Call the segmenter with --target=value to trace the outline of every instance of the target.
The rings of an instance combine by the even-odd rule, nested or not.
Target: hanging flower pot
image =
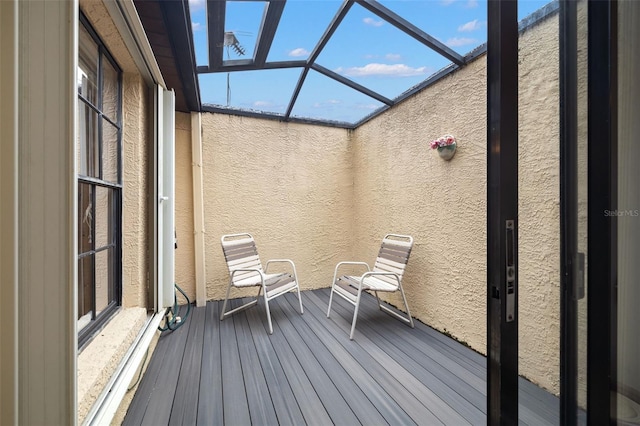
[[[433,149],[437,149],[439,156],[444,160],[448,161],[454,156],[457,146],[455,137],[451,135],[445,135],[441,137],[430,142],[430,147]]]
[[[446,161],[450,160],[454,156],[456,149],[456,143],[453,143],[453,144],[440,147],[437,148],[438,153],[441,159],[446,160]]]

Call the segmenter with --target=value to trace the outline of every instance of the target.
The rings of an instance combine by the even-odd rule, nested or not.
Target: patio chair
[[[384,238],[372,271],[366,262],[354,262],[348,261],[338,263],[335,269],[327,314],[329,319],[334,292],[355,306],[350,335],[351,341],[353,339],[362,292],[367,291],[374,291],[380,309],[408,324],[414,329],[414,324],[402,286],[402,277],[412,249],[413,239],[410,235],[387,234]],[[388,307],[382,304],[378,296],[378,292],[394,292],[400,290],[406,311],[406,317],[399,314]],[[362,276],[338,275],[338,270],[345,265],[358,265],[366,267],[367,271]]]
[[[256,305],[262,292],[264,299],[270,334],[274,333],[270,314],[269,301],[292,290],[297,289],[300,306],[300,313],[303,313],[302,301],[294,262],[288,259],[275,259],[267,261],[263,270],[257,251],[254,239],[251,234],[245,233],[223,235],[221,239],[222,248],[230,274],[229,282],[220,318],[221,321],[226,317],[240,311]],[[258,294],[256,299],[225,313],[231,287],[242,288],[259,286]],[[290,265],[292,273],[286,272],[268,273],[269,266],[275,263],[285,263]]]

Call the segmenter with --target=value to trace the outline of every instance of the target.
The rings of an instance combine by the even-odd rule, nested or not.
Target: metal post
[[[518,43],[517,2],[513,0],[502,1],[490,0],[488,4],[487,85],[487,167],[488,179],[487,202],[487,346],[488,350],[487,373],[487,423],[493,425],[518,423],[518,248]]]

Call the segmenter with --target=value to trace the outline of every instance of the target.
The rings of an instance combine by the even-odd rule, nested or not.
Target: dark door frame
[[[588,6],[588,181],[588,239],[587,248],[590,261],[588,265],[587,336],[587,423],[591,425],[610,424],[616,417],[617,347],[617,217],[609,213],[617,210],[617,48],[617,2],[613,0],[590,0]]]
[[[599,0],[588,2],[588,76],[587,89],[588,103],[587,218],[587,252],[589,259],[587,290],[587,425],[615,424],[616,412],[617,348],[617,217],[606,213],[616,211],[617,204],[617,5],[615,0]],[[561,288],[560,385],[560,424],[571,426],[578,423],[577,361],[578,347],[577,300],[581,296],[582,262],[577,249],[577,184],[578,180],[577,149],[578,110],[577,91],[577,7],[575,0],[560,0],[560,126]]]
[[[578,306],[577,301],[579,296],[580,264],[578,249],[578,117],[577,34],[577,2],[573,0],[561,0],[559,7],[559,20],[560,74],[559,78],[560,114],[560,260],[560,425],[573,426],[577,425],[578,371]]]
[[[518,424],[518,255],[518,39],[517,0],[502,1],[490,0],[488,4],[487,83],[487,348],[487,424]]]

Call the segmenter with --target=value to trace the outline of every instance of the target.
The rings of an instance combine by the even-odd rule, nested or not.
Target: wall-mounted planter
[[[440,157],[444,160],[448,161],[452,159],[455,154],[456,150],[456,144],[454,143],[455,144],[439,147],[437,149],[438,153]]]
[[[452,135],[445,135],[441,137],[430,142],[431,149],[437,149],[439,156],[444,160],[448,161],[452,159],[455,153],[457,145],[456,138]]]

